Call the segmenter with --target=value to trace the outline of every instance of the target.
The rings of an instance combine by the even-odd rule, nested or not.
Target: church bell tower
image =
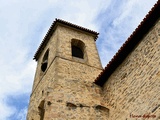
[[[101,117],[101,114],[107,114],[108,109],[102,106],[100,102],[101,95],[100,97],[101,88],[93,83],[98,75],[102,70],[102,67],[97,50],[95,42],[97,38],[98,33],[82,27],[73,24],[59,19],[56,19],[51,26],[35,54],[34,58],[37,62],[37,67],[31,95],[30,98],[30,102],[27,116],[27,120],[63,120],[96,119]],[[102,109],[106,112],[96,112]]]

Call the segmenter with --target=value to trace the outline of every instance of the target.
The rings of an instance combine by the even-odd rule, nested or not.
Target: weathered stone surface
[[[42,52],[39,58],[36,71],[35,78],[28,111],[28,120],[39,120],[43,112],[44,114],[44,120],[134,120],[138,119],[142,120],[149,119],[160,119],[160,93],[159,95],[160,87],[160,20],[155,25],[136,47],[127,57],[119,67],[114,71],[105,84],[103,89],[93,83],[95,79],[101,71],[102,69],[98,54],[96,49],[95,42],[92,36],[86,33],[62,26],[57,26],[57,28],[54,32],[48,43]],[[84,59],[77,58],[72,56],[71,51],[71,43],[72,39],[81,40],[85,44],[84,55]],[[44,72],[41,71],[41,64],[45,53],[49,48],[49,52],[48,65],[46,71]],[[44,100],[44,111],[41,108]]]
[[[33,87],[30,102],[27,118],[29,120],[39,120],[43,112],[39,107],[41,102],[44,101],[44,120],[82,120],[86,119],[91,120],[106,120],[109,115],[109,110],[105,107],[95,107],[98,106],[103,106],[100,101],[101,101],[101,95],[102,89],[98,86],[93,83],[98,74],[101,72],[102,68],[97,51],[95,44],[94,37],[84,32],[82,32],[61,26],[57,26],[57,28],[52,36],[50,40],[42,52],[39,58]],[[81,40],[85,44],[84,55],[84,59],[77,58],[72,56],[71,51],[71,40],[74,39]],[[41,66],[42,61],[45,53],[49,48],[49,52],[48,65],[46,71],[42,73]]]
[[[159,20],[156,24],[150,31],[142,40],[134,50],[114,72],[107,81],[104,86],[103,95],[103,101],[110,109],[110,115],[109,119],[112,120],[123,120],[128,119],[126,120],[145,119],[157,119],[160,115],[159,107],[157,107],[160,103],[159,104],[160,98],[160,92],[159,94],[160,88],[160,48],[159,50],[160,44],[160,36],[159,32],[160,26],[160,22]],[[150,115],[149,118],[147,118],[147,115]]]

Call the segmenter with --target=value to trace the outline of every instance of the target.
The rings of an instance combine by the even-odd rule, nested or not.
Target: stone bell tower
[[[108,116],[108,109],[101,105],[100,101],[101,97],[100,93],[102,89],[93,83],[95,79],[102,70],[101,63],[96,49],[95,40],[97,39],[98,33],[82,27],[73,24],[59,19],[56,19],[51,26],[45,37],[39,47],[34,57],[37,62],[37,67],[30,100],[29,108],[28,109],[27,120],[62,120],[95,119]]]

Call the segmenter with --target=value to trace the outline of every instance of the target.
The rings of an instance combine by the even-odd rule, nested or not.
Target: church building
[[[160,120],[160,0],[158,1],[137,28],[126,41],[104,69],[103,70],[95,43],[98,37],[98,33],[83,27],[71,23],[60,19],[56,19],[51,26],[35,54],[34,58],[37,62],[37,66],[28,110],[27,116],[27,120],[136,120],[136,119],[140,120],[151,119]]]

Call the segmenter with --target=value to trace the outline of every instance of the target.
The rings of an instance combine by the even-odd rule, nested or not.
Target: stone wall
[[[94,120],[96,119],[101,120],[107,120],[109,113],[109,109],[100,102],[102,98],[101,97],[101,92],[102,92],[101,88],[93,83],[95,79],[102,70],[102,67],[100,61],[95,44],[94,37],[88,33],[58,25],[52,36],[42,52],[38,60],[37,68],[33,87],[28,111],[27,120],[37,120],[44,116],[44,120],[72,120],[70,119],[77,120],[85,120],[83,119]],[[76,39],[82,41],[85,45],[85,49],[84,53],[87,59],[83,59],[77,58],[72,56],[71,51],[71,39]],[[43,73],[41,70],[41,66],[43,57],[45,53],[49,48],[49,53],[48,64],[47,68]]]
[[[45,100],[46,96],[47,95],[52,91],[54,83],[55,83],[55,79],[56,78],[52,77],[57,75],[56,71],[57,67],[56,68],[57,61],[55,60],[46,71],[46,74],[45,72],[39,81],[37,85],[33,90],[31,94],[29,107],[28,110],[27,120],[38,120],[39,118],[39,111],[38,106],[40,105],[41,101]]]
[[[46,99],[47,103],[48,101],[52,104],[51,105],[46,107],[46,111],[45,118],[48,120],[56,120],[54,119],[63,120],[72,120],[70,119],[77,120],[89,119],[94,120],[99,118],[101,119],[105,117],[106,119],[108,116],[108,110],[107,108],[105,109],[98,108],[98,106],[101,106],[100,101],[101,97],[100,95],[101,89],[97,86],[89,82],[76,80],[67,80],[55,85],[57,87],[53,91]]]
[[[49,49],[48,64],[47,70],[52,63],[56,56],[57,46],[57,38],[58,40],[57,35],[58,37],[57,32],[58,31],[54,31],[53,35],[52,36],[48,42],[48,43],[44,48],[40,55],[38,60],[37,61],[37,65],[36,72],[33,85],[32,92],[34,91],[34,90],[37,86],[40,81],[45,73],[46,73],[47,69],[45,72],[42,72],[41,67],[43,57],[47,50]]]
[[[104,86],[103,95],[103,102],[110,110],[109,120],[124,120],[149,119],[153,119],[157,120],[160,119],[160,64],[160,22],[159,20],[156,24],[150,31],[142,40],[134,50],[135,51],[131,52],[121,65],[117,68],[109,78],[105,84]]]
[[[97,50],[95,42],[93,35],[91,35],[88,33],[81,31],[73,29],[63,26],[59,26],[57,27],[58,37],[57,52],[57,56],[68,59],[69,60],[73,60],[73,58],[71,54],[71,40],[74,39],[82,41],[85,45],[84,55],[85,54],[86,54],[87,60],[86,62],[85,60],[85,64],[96,67],[97,68],[102,69],[102,67],[99,56]]]
[[[56,30],[53,33],[50,39],[46,45],[43,50],[40,54],[39,58],[37,62],[37,67],[34,81],[32,91],[33,91],[41,79],[44,74],[45,73],[41,71],[41,66],[43,57],[46,51],[49,49],[49,55],[48,62],[48,66],[50,66],[56,57],[59,57],[70,60],[71,61],[75,61],[80,62],[86,64],[90,66],[93,66],[99,69],[102,69],[102,67],[97,50],[94,38],[93,36],[81,31],[76,30],[71,28],[69,28],[62,26],[57,26]],[[81,41],[85,43],[85,49],[84,54],[85,54],[87,58],[86,59],[88,60],[82,60],[74,58],[71,53],[71,41],[72,39],[76,39]]]
[[[67,120],[74,119],[78,120],[78,119],[82,120],[83,119],[89,119],[93,120],[98,119],[107,120],[109,113],[109,109],[102,104],[101,103],[101,88],[93,83],[93,81],[101,71],[100,69],[94,68],[84,64],[76,62],[70,61],[57,57],[48,69],[46,74],[44,74],[44,75],[36,88],[33,92],[31,96],[29,109],[28,116],[28,120],[35,120],[40,119],[40,113],[38,109],[39,106],[42,101],[45,101],[45,113],[44,120],[61,119],[63,120],[64,118]]]

